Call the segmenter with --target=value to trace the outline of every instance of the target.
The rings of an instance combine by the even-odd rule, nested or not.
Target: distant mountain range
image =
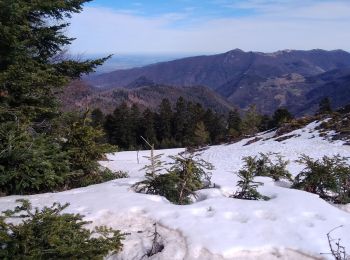
[[[300,51],[296,50],[285,50],[272,53],[252,52],[246,52],[236,49],[225,53],[216,55],[191,57],[166,62],[162,62],[138,68],[119,70],[108,73],[92,76],[87,79],[87,83],[102,93],[119,93],[118,95],[114,94],[114,103],[127,93],[129,97],[135,95],[147,106],[154,106],[153,102],[160,102],[158,98],[171,96],[168,92],[185,95],[189,98],[212,99],[212,97],[225,107],[236,106],[244,110],[251,104],[255,103],[262,113],[272,114],[277,107],[284,106],[296,114],[313,113],[320,99],[326,96],[330,97],[335,107],[350,103],[350,53],[340,50],[329,51],[321,50]],[[94,97],[94,102],[98,102]]]
[[[63,108],[68,111],[76,109],[84,110],[87,108],[99,108],[105,113],[111,113],[119,103],[126,102],[128,105],[137,104],[141,110],[148,108],[155,110],[160,104],[163,98],[167,98],[174,105],[179,97],[182,97],[186,100],[201,104],[206,109],[210,108],[219,113],[226,113],[235,108],[229,102],[218,94],[208,88],[201,86],[195,86],[190,88],[186,87],[178,87],[161,85],[147,81],[146,85],[143,84],[141,79],[129,84],[129,88],[103,89],[97,89],[89,85],[83,81],[76,81],[66,88],[64,92],[59,96],[63,103]]]

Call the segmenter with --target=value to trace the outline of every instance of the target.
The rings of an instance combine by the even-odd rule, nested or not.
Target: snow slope
[[[262,194],[273,198],[268,201],[246,201],[227,197],[234,192],[237,179],[235,173],[243,166],[242,157],[249,155],[255,155],[261,152],[279,152],[290,161],[288,168],[293,175],[298,174],[303,167],[294,162],[301,154],[306,154],[314,158],[320,158],[325,155],[331,156],[337,154],[350,157],[350,146],[346,146],[340,141],[332,142],[322,139],[314,129],[317,124],[313,123],[304,128],[288,134],[296,136],[278,143],[273,137],[273,133],[266,133],[259,136],[261,140],[245,146],[250,139],[246,139],[234,144],[215,146],[211,147],[201,155],[204,159],[214,164],[212,179],[217,188],[198,191],[198,201],[190,205],[182,206],[170,204],[164,197],[134,193],[130,188],[132,184],[143,178],[144,173],[140,170],[148,161],[141,156],[148,155],[148,151],[139,152],[140,164],[137,163],[137,152],[122,152],[109,155],[109,161],[101,162],[101,164],[114,170],[127,170],[131,178],[117,180],[106,183],[59,193],[51,193],[29,196],[12,196],[0,198],[0,211],[13,207],[16,199],[26,197],[36,206],[49,205],[56,201],[72,203],[66,211],[85,215],[87,220],[92,220],[94,225],[108,225],[128,233],[123,252],[116,256],[111,256],[110,259],[146,259],[145,254],[151,246],[153,224],[157,223],[165,249],[150,259],[296,259],[333,259],[328,255],[319,255],[330,252],[326,235],[334,227],[344,225],[332,233],[333,237],[342,239],[342,243],[350,252],[350,215],[349,206],[344,206],[342,210],[324,201],[313,194],[287,188],[285,183],[274,183],[271,178],[262,177],[256,178],[265,184],[258,189]],[[167,156],[179,153],[184,149],[161,150],[156,153],[164,153],[163,159],[169,161]]]

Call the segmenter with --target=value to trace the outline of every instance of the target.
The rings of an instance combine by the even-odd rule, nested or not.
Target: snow
[[[217,188],[198,191],[198,201],[190,205],[181,206],[172,204],[162,197],[135,193],[130,189],[131,185],[143,178],[145,172],[139,171],[148,161],[142,156],[149,155],[149,151],[139,151],[139,164],[137,160],[137,152],[122,152],[108,155],[109,160],[100,163],[113,170],[128,171],[130,177],[88,187],[57,193],[51,193],[28,196],[11,196],[0,198],[0,210],[13,208],[16,199],[23,198],[29,199],[34,205],[40,207],[51,204],[55,201],[72,204],[65,211],[85,215],[86,220],[94,221],[92,225],[107,225],[127,233],[123,252],[109,259],[146,259],[145,254],[151,247],[153,224],[157,223],[162,242],[165,246],[164,250],[149,259],[301,259],[332,259],[330,255],[319,253],[328,253],[329,249],[326,234],[335,227],[344,225],[332,233],[333,238],[340,238],[343,245],[350,251],[350,205],[337,207],[326,202],[313,194],[288,188],[288,184],[281,182],[275,183],[271,178],[261,177],[255,179],[265,184],[259,188],[259,192],[273,199],[266,201],[250,201],[228,198],[235,191],[238,178],[235,174],[243,165],[242,158],[249,155],[255,155],[259,153],[278,152],[291,162],[287,167],[294,176],[304,168],[294,161],[303,153],[314,158],[320,158],[326,155],[330,156],[338,154],[350,157],[350,146],[343,145],[341,141],[332,142],[322,139],[314,129],[319,123],[312,123],[304,128],[288,134],[296,136],[281,142],[276,141],[273,133],[263,133],[259,135],[260,140],[249,145],[245,145],[251,138],[233,144],[213,146],[203,152],[202,158],[212,163],[216,167],[212,172],[212,179]],[[170,149],[155,152],[164,154],[162,160],[171,161],[167,156],[179,153],[184,149]]]

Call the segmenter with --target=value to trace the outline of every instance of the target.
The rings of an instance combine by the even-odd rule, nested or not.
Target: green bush
[[[257,190],[257,187],[264,184],[258,182],[254,182],[254,178],[256,175],[257,170],[257,166],[256,162],[253,157],[246,157],[242,159],[246,162],[245,163],[244,168],[239,171],[237,175],[240,179],[237,183],[238,188],[240,189],[236,191],[236,193],[231,196],[233,198],[249,200],[268,200],[270,199],[266,196],[261,195]]]
[[[315,160],[303,154],[297,162],[307,165],[302,172],[297,175],[294,181],[293,188],[300,189],[317,194],[324,199],[336,203],[343,204],[350,203],[350,166],[347,162],[347,158],[338,155],[331,157],[324,156],[321,160]]]
[[[54,121],[61,117],[60,107],[57,95],[67,84],[83,75],[94,71],[97,66],[102,64],[108,57],[96,60],[77,61],[69,58],[64,51],[74,39],[65,35],[65,29],[69,25],[68,20],[72,15],[81,12],[84,3],[89,0],[59,1],[32,1],[22,0],[10,1],[0,1],[0,22],[1,26],[0,55],[0,189],[0,195],[14,194],[35,193],[61,190],[71,188],[70,180],[75,179],[77,171],[85,174],[94,173],[98,166],[97,161],[106,150],[99,142],[100,132],[94,130],[85,119],[71,124],[62,118],[60,128],[66,130],[63,135],[55,135],[56,127]]]
[[[105,169],[102,169],[97,160],[103,159],[106,152],[115,151],[115,148],[109,145],[99,143],[99,139],[102,135],[101,130],[94,128],[88,124],[87,114],[81,115],[74,114],[69,117],[63,117],[53,125],[54,130],[50,132],[46,130],[41,133],[36,132],[31,124],[24,124],[18,121],[11,121],[0,124],[0,195],[23,194],[29,194],[56,191],[85,186],[103,182],[118,178],[118,176]]]
[[[136,192],[163,196],[167,198],[170,202],[177,203],[178,201],[178,183],[180,183],[180,177],[176,174],[170,173],[167,173],[154,176],[146,176],[146,179],[142,181],[137,183],[133,186]]]
[[[274,179],[274,181],[278,181],[282,179],[286,179],[292,181],[292,176],[286,168],[287,164],[288,166],[289,161],[284,161],[282,156],[279,154],[274,154],[270,153],[266,154],[260,153],[259,156],[252,157],[248,157],[246,158],[247,162],[249,159],[249,164],[251,164],[253,168],[252,170],[255,172],[255,176],[265,176]],[[276,157],[276,162],[274,162],[269,158],[273,155],[277,156]]]
[[[146,173],[146,180],[137,183],[133,186],[136,192],[165,196],[170,201],[176,204],[189,204],[191,201],[191,196],[195,196],[195,191],[211,186],[210,177],[206,170],[212,170],[213,166],[209,163],[197,157],[201,154],[187,151],[175,156],[170,156],[173,160],[170,169],[164,174],[158,173],[162,164],[159,159],[153,157],[153,160],[150,165],[145,167],[147,169],[152,169],[152,165],[157,165],[157,169]]]
[[[83,227],[91,222],[83,221],[83,216],[76,214],[62,214],[63,210],[68,207],[68,204],[62,205],[58,203],[54,203],[52,207],[45,207],[40,210],[37,208],[33,211],[30,202],[23,200],[19,200],[23,204],[10,211],[6,211],[0,218],[0,259],[40,259],[44,260],[49,259],[103,259],[106,255],[116,253],[122,249],[122,242],[124,235],[119,231],[104,226],[98,227],[91,231]],[[16,218],[23,220],[18,225],[9,222],[9,218]]]
[[[70,175],[69,158],[68,154],[61,149],[61,145],[56,141],[48,137],[44,134],[31,134],[27,126],[16,123],[18,122],[0,123],[0,191],[3,195],[14,194],[25,194],[50,191],[58,189],[63,186]]]
[[[93,127],[91,124],[90,112],[86,111],[85,113],[65,113],[56,123],[57,129],[54,133],[62,140],[63,149],[67,152],[72,170],[82,170],[86,175],[99,169],[98,160],[104,159],[106,153],[112,152],[116,152],[116,147],[102,142],[101,141],[105,135],[102,129],[98,127]]]

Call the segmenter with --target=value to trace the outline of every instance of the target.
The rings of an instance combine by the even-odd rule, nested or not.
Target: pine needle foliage
[[[213,170],[213,165],[199,158],[200,153],[188,150],[175,156],[168,156],[174,161],[168,164],[172,166],[167,171],[165,174],[158,173],[154,174],[151,172],[146,173],[146,180],[137,183],[133,186],[137,193],[138,192],[163,196],[173,203],[182,205],[191,203],[191,197],[195,197],[195,191],[211,186],[210,175],[207,171]],[[155,163],[161,167],[162,163],[158,161],[159,164]],[[149,169],[152,166],[146,166],[145,169]]]
[[[350,166],[348,162],[348,158],[337,155],[331,157],[325,156],[321,159],[315,160],[308,156],[302,155],[297,162],[306,166],[303,171],[296,176],[294,181],[293,188],[300,189],[317,194],[322,198],[333,203],[344,204],[350,203]]]
[[[23,125],[12,122],[0,124],[0,193],[4,195],[13,194],[26,194],[56,190],[63,186],[67,179],[70,178],[69,157],[67,153],[63,150],[59,143],[49,137],[45,134],[38,134],[34,135],[29,133],[28,129]]]
[[[211,175],[207,171],[213,170],[214,168],[212,164],[200,158],[200,153],[195,150],[193,151],[188,150],[175,156],[169,156],[173,160],[171,168],[169,170],[169,174],[173,174],[178,176],[178,183],[176,184],[177,190],[177,194],[174,194],[175,199],[174,203],[179,204],[189,204],[191,201],[191,197],[196,197],[195,191],[205,188],[210,187],[211,183]]]
[[[93,71],[97,66],[102,64],[108,57],[95,60],[78,61],[71,58],[65,51],[74,39],[65,35],[66,29],[69,25],[68,20],[74,14],[82,11],[83,4],[90,0],[41,1],[37,0],[30,1],[24,0],[2,0],[0,4],[0,152],[0,195],[35,193],[67,189],[73,187],[71,180],[75,179],[74,188],[86,182],[76,178],[78,173],[85,176],[90,173],[96,174],[97,161],[106,150],[103,146],[97,144],[96,139],[101,133],[80,120],[70,125],[62,119],[56,94],[61,91],[70,81],[78,78],[82,75]],[[69,130],[63,135],[56,135],[56,120],[61,122],[60,128]]]
[[[59,120],[57,124],[57,128],[62,127],[60,133],[56,133],[61,137],[61,140],[65,140],[63,143],[63,149],[68,153],[72,170],[81,170],[86,174],[98,170],[99,165],[96,160],[104,159],[105,153],[114,152],[118,149],[116,147],[108,144],[100,143],[100,139],[105,135],[102,129],[91,125],[92,121],[90,117],[90,111],[88,110],[82,114],[77,112],[64,114]]]
[[[167,181],[161,173],[164,168],[164,162],[160,160],[163,154],[159,154],[155,155],[154,152],[154,147],[153,145],[149,156],[144,157],[149,160],[149,164],[142,168],[141,171],[145,171],[145,177],[146,179],[140,182],[135,183],[132,187],[136,192],[156,195],[156,194],[160,195],[165,196],[166,192],[171,188],[168,184]]]
[[[244,168],[239,171],[237,175],[239,177],[239,181],[237,182],[237,186],[240,188],[236,191],[237,192],[230,197],[234,198],[248,200],[268,200],[270,199],[266,196],[261,195],[257,190],[258,186],[264,185],[260,182],[255,182],[254,180],[255,176],[256,178],[257,166],[256,162],[253,157],[245,157],[243,159],[245,163]]]
[[[116,253],[122,249],[122,242],[124,235],[120,231],[111,229],[104,226],[96,227],[91,231],[85,228],[84,226],[91,223],[83,220],[83,215],[75,214],[62,213],[70,204],[63,204],[55,203],[50,207],[45,207],[40,210],[37,208],[33,209],[28,200],[17,200],[22,204],[14,209],[6,211],[0,218],[0,259],[7,259],[95,259],[104,259],[105,256]],[[18,218],[22,221],[18,224],[13,224],[10,220],[14,218]]]
[[[255,169],[255,176],[264,176],[272,178],[274,181],[278,181],[282,179],[286,179],[287,180],[292,181],[292,176],[286,168],[286,167],[289,163],[289,161],[287,161],[283,160],[283,156],[277,153],[270,153],[266,154],[262,153],[259,153],[259,156],[252,157],[248,157],[249,159],[248,158],[250,164],[254,165]],[[273,156],[277,157],[276,158],[275,160],[271,160],[272,155]]]

